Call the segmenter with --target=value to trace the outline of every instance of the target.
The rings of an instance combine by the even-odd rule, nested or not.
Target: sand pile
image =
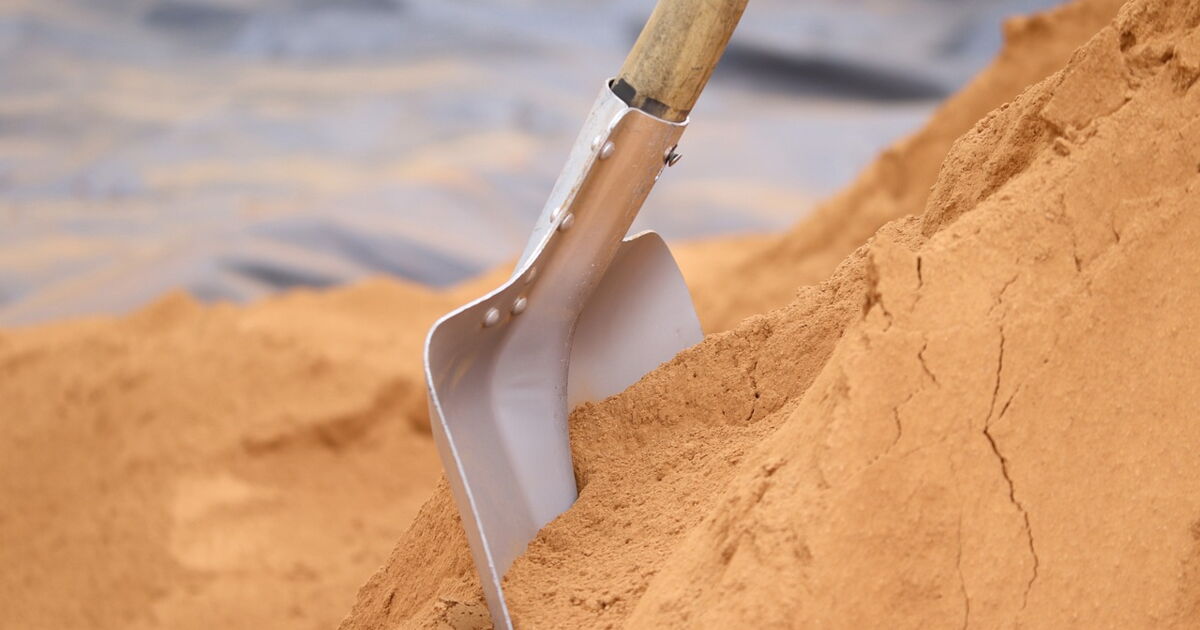
[[[679,257],[694,294],[706,332],[726,331],[748,316],[785,305],[795,297],[797,288],[826,280],[839,263],[887,222],[909,214],[921,215],[950,145],[988,112],[1015,98],[1022,90],[1062,68],[1074,50],[1110,21],[1125,0],[1078,0],[1046,13],[1010,19],[1004,26],[1005,46],[995,60],[961,91],[943,103],[923,128],[888,149],[842,192],[820,205],[812,214],[782,235],[740,239],[721,239],[681,249]]]
[[[380,282],[326,294],[296,294],[247,308],[203,307],[180,294],[125,319],[74,322],[0,334],[0,449],[0,607],[5,628],[191,628],[332,627],[342,615],[356,587],[379,563],[435,483],[439,467],[430,437],[411,425],[424,420],[407,412],[425,406],[414,370],[420,370],[419,337],[392,323],[399,317],[419,326],[446,308],[421,289]]]
[[[363,579],[379,566],[436,481],[438,466],[427,431],[419,347],[433,318],[500,282],[500,271],[454,291],[438,293],[383,280],[325,294],[299,293],[245,308],[200,306],[178,295],[127,318],[91,320],[0,332],[0,539],[0,608],[13,628],[330,627],[343,615]],[[751,320],[734,333],[715,337],[619,399],[580,411],[575,430],[586,501],[545,535],[514,573],[511,589],[522,602],[548,597],[545,609],[521,608],[529,622],[629,614],[656,572],[667,571],[685,536],[701,536],[698,519],[741,484],[766,436],[784,435],[790,412],[845,344],[844,329],[859,322],[871,254],[857,252],[824,285],[804,289],[792,307]],[[829,277],[838,262],[890,219],[921,211],[950,142],[991,109],[1066,63],[1071,51],[1109,21],[1118,1],[1084,0],[1056,12],[1010,23],[1007,48],[990,70],[944,106],[926,128],[885,155],[852,187],[784,237],[740,239],[681,248],[680,256],[709,330],[725,330],[744,316],[786,303],[800,286]],[[407,618],[412,625],[454,618],[469,626],[483,618],[454,510],[440,489],[407,540],[429,542],[422,549],[403,542],[388,568],[364,592],[355,623]],[[614,513],[628,518],[629,545],[583,529],[570,517],[617,525]],[[913,219],[884,229],[891,242],[918,249],[927,237]],[[415,558],[428,582],[388,595]],[[540,585],[560,574],[571,590],[546,596]],[[944,177],[943,197],[978,186]],[[769,529],[748,520],[744,536],[766,537]],[[593,552],[594,564],[578,563],[574,554]],[[637,474],[652,459],[653,482]],[[701,507],[682,514],[679,499]],[[622,558],[637,558],[639,569],[621,564]],[[604,487],[633,484],[615,495]],[[958,213],[971,203],[947,202]]]
[[[820,285],[803,289],[795,301],[688,350],[619,396],[575,410],[571,428],[581,495],[578,503],[542,531],[505,579],[511,607],[523,627],[1195,627],[1200,616],[1200,477],[1194,473],[1200,446],[1200,325],[1196,273],[1200,258],[1200,3],[1136,0],[1070,59],[1067,67],[987,117],[953,145],[921,216],[889,223]],[[426,505],[385,566],[366,586],[344,628],[469,627],[482,619],[478,590],[452,504],[443,486]]]

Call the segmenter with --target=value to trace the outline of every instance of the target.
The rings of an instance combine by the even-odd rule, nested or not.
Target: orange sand
[[[242,628],[278,626],[330,627],[346,605],[347,591],[379,562],[380,546],[403,530],[436,477],[438,466],[430,441],[396,418],[411,398],[423,396],[402,373],[403,355],[416,351],[415,343],[384,322],[418,294],[398,285],[378,283],[322,296],[296,295],[248,308],[202,307],[179,295],[125,319],[73,322],[0,335],[0,400],[4,400],[0,463],[0,533],[0,608],[5,628]]]
[[[1193,3],[1140,3],[1069,68],[964,136],[941,169],[952,143],[984,115],[1057,69],[1116,13],[1116,0],[1081,0],[1062,9],[1009,23],[1007,47],[990,69],[941,108],[925,128],[887,152],[851,186],[786,235],[698,244],[678,252],[708,331],[729,330],[746,316],[792,303],[711,338],[615,399],[579,410],[572,419],[582,501],[542,533],[508,578],[516,612],[527,627],[796,625],[892,625],[1008,625],[1019,608],[1026,626],[1180,626],[1200,615],[1200,561],[1187,528],[1197,517],[1195,477],[1180,458],[1198,444],[1185,422],[1197,399],[1187,270],[1196,268],[1188,192],[1196,171],[1193,74],[1197,38],[1183,17],[1147,14],[1155,6],[1194,11]],[[382,280],[328,293],[295,293],[248,307],[202,307],[177,295],[135,315],[0,332],[0,603],[6,628],[331,627],[350,607],[355,589],[387,556],[435,482],[438,466],[427,432],[418,348],[433,318],[499,282],[502,270],[445,294]],[[346,627],[475,627],[486,619],[452,503],[440,487],[385,566],[364,590]],[[886,225],[868,249],[855,250],[887,222],[908,214],[925,215]],[[1122,589],[1110,572],[1139,587]]]
[[[842,262],[828,281],[802,290],[795,301],[690,348],[619,396],[575,410],[570,425],[581,499],[540,533],[504,579],[516,624],[527,628],[880,627],[1195,628],[1200,620],[1200,477],[1194,473],[1200,446],[1200,319],[1194,272],[1200,260],[1200,3],[1135,0],[1073,56],[1067,67],[983,119],[947,155],[922,217],[894,220]],[[343,628],[485,626],[478,588],[448,491],[442,485],[361,596]]]
[[[839,263],[890,220],[922,213],[950,145],[990,111],[1012,100],[1030,85],[1061,69],[1075,50],[1111,20],[1125,0],[1076,0],[1046,13],[1011,19],[1004,25],[1005,45],[995,60],[970,83],[940,106],[924,127],[882,153],[849,187],[817,207],[813,213],[784,234],[739,242],[731,247],[721,240],[685,248],[678,254],[707,333],[729,330],[746,317],[785,305],[795,297],[798,288],[818,283],[828,278]]]

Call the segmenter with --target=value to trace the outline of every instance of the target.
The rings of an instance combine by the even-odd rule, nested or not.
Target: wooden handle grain
[[[749,0],[660,0],[627,58],[613,86],[614,92],[628,104],[663,119],[678,122],[686,119],[715,68]]]

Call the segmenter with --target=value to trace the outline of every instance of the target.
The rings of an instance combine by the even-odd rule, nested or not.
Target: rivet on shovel
[[[565,231],[569,229],[573,225],[574,221],[574,214],[567,214],[563,219],[559,225],[558,228],[559,231]]]
[[[615,144],[611,141],[607,141],[599,151],[599,158],[602,160],[609,158],[613,154],[615,150]]]
[[[500,311],[496,308],[492,307],[486,313],[483,322],[484,327],[489,327],[493,326],[499,322],[501,317]]]
[[[516,299],[512,307],[511,311],[513,315],[518,315],[525,311],[528,305],[528,301],[526,297],[522,296]]]

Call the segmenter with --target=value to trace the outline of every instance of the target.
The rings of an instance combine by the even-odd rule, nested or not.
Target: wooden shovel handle
[[[630,105],[660,118],[676,122],[686,119],[718,62],[749,0],[660,0],[627,58],[613,86],[614,93]]]

